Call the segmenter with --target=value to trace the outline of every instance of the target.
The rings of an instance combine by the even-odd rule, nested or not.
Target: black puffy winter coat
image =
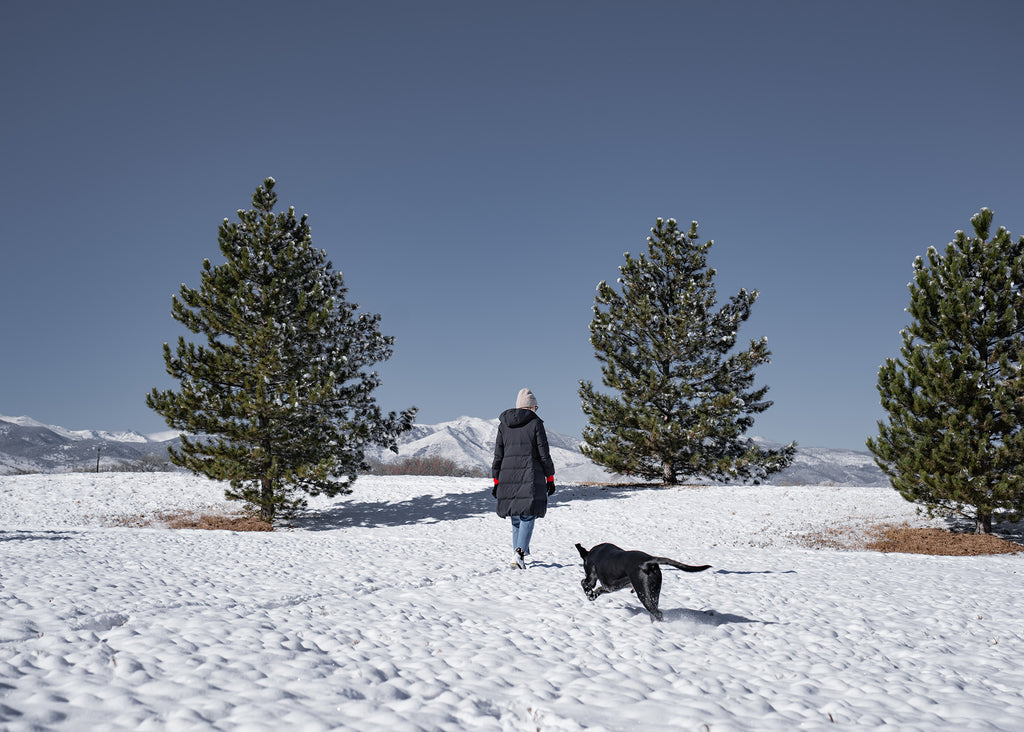
[[[531,409],[508,409],[500,415],[491,476],[499,481],[496,488],[497,514],[502,517],[517,515],[545,516],[547,507],[547,494],[546,477],[555,474],[543,421]]]

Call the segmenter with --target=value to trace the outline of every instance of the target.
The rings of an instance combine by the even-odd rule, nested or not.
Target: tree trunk
[[[976,515],[975,522],[975,534],[988,534],[992,533],[992,513],[983,513],[979,511]]]
[[[268,435],[270,420],[262,414],[258,418],[258,426],[261,434],[260,445],[262,453],[261,479],[260,518],[272,524],[276,511],[276,505],[274,499],[274,482],[267,474],[272,468],[273,463],[272,452],[272,442]]]
[[[675,470],[671,461],[662,460],[662,477],[664,485],[675,485],[678,483]]]
[[[268,522],[273,522],[275,515],[275,509],[273,485],[271,478],[265,476],[261,478],[261,495],[260,518]]]

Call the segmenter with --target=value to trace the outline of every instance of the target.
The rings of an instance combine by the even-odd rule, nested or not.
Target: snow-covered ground
[[[110,527],[167,511],[227,508],[221,485],[182,474],[117,474],[0,476],[0,730],[568,730],[1019,729],[1024,718],[1024,556],[941,557],[805,549],[798,538],[812,531],[882,521],[926,522],[891,489],[819,487],[604,488],[564,486],[537,527],[527,571],[508,569],[510,525],[495,516],[486,480],[425,477],[363,477],[350,497],[314,501],[317,510],[288,529],[262,533]],[[655,624],[627,589],[589,602],[582,592],[577,540],[587,546],[607,541],[714,567],[697,575],[666,570],[661,603],[666,621]]]

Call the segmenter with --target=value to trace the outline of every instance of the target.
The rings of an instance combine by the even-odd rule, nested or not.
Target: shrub
[[[390,463],[384,463],[376,461],[371,461],[369,473],[376,475],[420,475],[466,477],[486,477],[486,473],[482,468],[460,466],[450,459],[439,456],[425,456],[421,457],[409,457]]]
[[[134,461],[106,467],[107,472],[171,472],[174,468],[169,462],[167,458],[154,454],[147,454]]]

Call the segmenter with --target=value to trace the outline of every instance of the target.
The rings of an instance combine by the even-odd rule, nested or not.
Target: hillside
[[[456,420],[434,425],[418,425],[399,440],[398,455],[382,448],[373,449],[367,457],[383,462],[394,462],[411,457],[441,457],[451,460],[461,467],[489,470],[491,462],[498,421],[462,416]],[[867,452],[819,447],[799,448],[793,466],[771,478],[768,482],[774,485],[843,485],[876,486],[888,485],[887,480]],[[629,478],[611,475],[582,455],[579,450],[581,440],[549,430],[548,434],[558,481],[633,483]],[[774,446],[773,442],[755,438],[761,445]]]
[[[101,470],[135,462],[149,456],[166,461],[166,448],[177,441],[177,436],[170,432],[147,436],[134,432],[108,432],[92,430],[73,431],[57,426],[43,424],[27,417],[9,417],[0,415],[0,476],[26,472],[57,473],[95,469],[98,457]]]
[[[38,422],[29,417],[0,417],[0,475],[27,472],[56,473],[95,469],[98,449],[101,471],[150,457],[155,460],[166,460],[166,449],[177,440],[170,431],[147,436],[136,432],[74,431]],[[461,467],[489,472],[498,421],[462,416],[455,420],[431,425],[418,424],[400,438],[398,455],[383,448],[373,447],[366,453],[369,460],[389,463],[412,457],[441,457]],[[819,447],[800,447],[793,465],[769,480],[773,485],[840,485],[881,486],[889,484],[867,452]],[[577,438],[550,431],[548,435],[556,470],[556,480],[563,482],[632,482],[627,478],[611,475],[582,455]],[[775,444],[764,440],[757,440],[766,445]]]

